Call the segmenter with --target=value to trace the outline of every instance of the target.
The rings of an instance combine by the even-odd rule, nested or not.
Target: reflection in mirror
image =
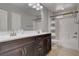
[[[7,11],[0,9],[0,31],[7,31]]]
[[[35,31],[34,27],[34,23],[38,23],[38,20],[37,22],[38,18],[37,15],[38,17],[41,13],[40,10],[37,10],[28,6],[28,3],[0,3],[0,33],[2,35],[1,33],[4,33],[2,32],[6,33],[7,33],[7,32],[12,34],[12,33],[16,32],[20,33],[24,31]],[[37,20],[35,20],[36,18]]]

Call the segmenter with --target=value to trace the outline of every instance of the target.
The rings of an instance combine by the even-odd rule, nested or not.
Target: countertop
[[[49,34],[49,32],[46,32],[42,33],[28,33],[16,34],[16,36],[4,35],[6,36],[0,36],[0,42],[4,42],[14,40],[19,39],[25,37],[27,38],[28,37],[36,36],[45,34]]]

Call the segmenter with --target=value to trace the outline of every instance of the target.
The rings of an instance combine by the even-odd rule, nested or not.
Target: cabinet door
[[[49,52],[51,49],[51,36],[50,34],[47,38],[47,51]]]
[[[43,53],[46,54],[47,54],[47,39],[44,39],[43,42]]]
[[[21,56],[21,48],[18,48],[10,51],[8,51],[4,53],[0,54],[2,56]]]
[[[43,54],[43,41],[39,41],[39,42],[35,44],[35,55],[38,56],[42,56]]]
[[[27,45],[23,47],[22,51],[22,55],[25,56],[33,56],[34,54],[34,49],[33,45],[29,44],[31,45]]]
[[[45,56],[51,49],[51,35],[49,35],[43,38],[44,39],[43,42],[43,52]]]
[[[43,54],[43,48],[41,47],[37,47],[39,48],[35,48],[35,55],[38,56],[42,56]]]

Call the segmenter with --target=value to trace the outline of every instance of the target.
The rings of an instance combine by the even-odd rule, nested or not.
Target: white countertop
[[[40,33],[38,35],[37,31],[35,34],[35,32],[29,33],[30,32],[26,32],[22,33],[16,34],[16,36],[5,35],[1,36],[0,34],[0,42],[4,42],[14,40],[25,37],[30,37],[39,35],[48,34],[48,32]]]

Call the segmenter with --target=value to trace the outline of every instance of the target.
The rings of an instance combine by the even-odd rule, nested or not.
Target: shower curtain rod
[[[49,17],[54,17],[62,15],[67,15],[71,14],[78,13],[79,11],[71,11],[73,12],[68,12],[61,14],[56,15],[52,16]]]

